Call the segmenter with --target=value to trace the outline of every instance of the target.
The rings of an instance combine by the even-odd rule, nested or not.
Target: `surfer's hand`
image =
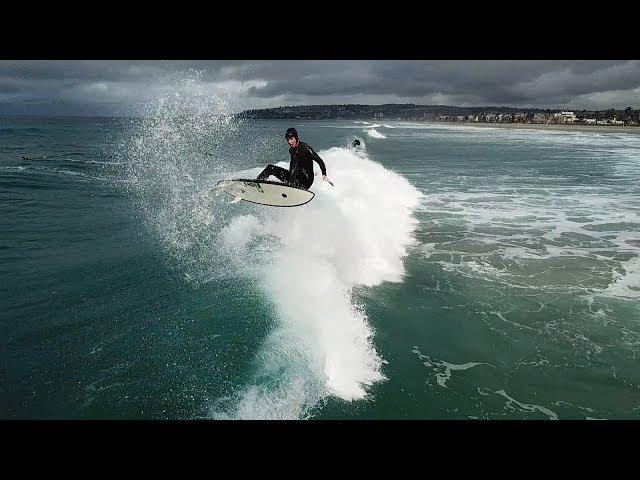
[[[323,175],[322,178],[333,186],[335,185],[330,181],[326,175]]]

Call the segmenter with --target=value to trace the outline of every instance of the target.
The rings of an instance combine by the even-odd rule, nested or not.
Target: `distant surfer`
[[[288,185],[305,189],[309,189],[314,180],[313,165],[313,160],[319,164],[322,174],[322,178],[333,186],[333,184],[326,175],[326,169],[324,161],[321,158],[309,145],[299,140],[297,132],[295,128],[289,128],[285,133],[285,139],[289,146],[289,152],[291,157],[289,170],[275,165],[270,164],[258,175],[257,180],[266,180],[271,174]]]
[[[361,142],[360,143],[359,139],[355,139],[352,144],[353,149],[354,148],[358,146],[360,146]]]

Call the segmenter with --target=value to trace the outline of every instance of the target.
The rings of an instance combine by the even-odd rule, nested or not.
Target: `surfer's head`
[[[289,145],[292,147],[296,146],[298,142],[298,136],[297,132],[295,128],[291,127],[286,130],[285,134],[285,138]]]

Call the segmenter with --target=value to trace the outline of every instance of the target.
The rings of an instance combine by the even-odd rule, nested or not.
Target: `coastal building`
[[[584,118],[583,121],[587,124],[596,124],[596,119],[594,118]]]
[[[577,118],[574,113],[575,112],[569,111],[563,111],[565,112],[560,112],[559,117],[558,117],[561,123],[574,123]]]

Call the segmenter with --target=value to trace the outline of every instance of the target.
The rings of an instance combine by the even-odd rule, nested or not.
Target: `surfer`
[[[289,128],[285,133],[285,139],[289,146],[289,151],[291,158],[289,170],[270,164],[258,175],[257,180],[266,180],[271,174],[284,183],[298,188],[309,189],[314,180],[313,165],[313,160],[319,164],[322,174],[322,178],[333,186],[333,184],[326,175],[326,168],[324,162],[318,154],[306,143],[299,141],[298,135],[295,128]]]

